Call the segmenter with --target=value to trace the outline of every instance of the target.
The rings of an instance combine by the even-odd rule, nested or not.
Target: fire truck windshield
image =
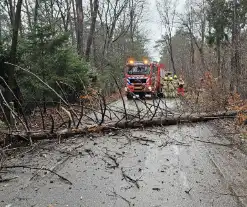
[[[136,66],[128,66],[127,71],[128,75],[146,75],[150,73],[150,67],[145,65],[140,65]]]

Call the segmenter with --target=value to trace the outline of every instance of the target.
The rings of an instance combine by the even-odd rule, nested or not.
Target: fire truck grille
[[[130,79],[130,83],[146,83],[146,79]]]

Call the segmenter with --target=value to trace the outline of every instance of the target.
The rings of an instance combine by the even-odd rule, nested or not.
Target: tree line
[[[128,56],[140,57],[148,54],[145,48],[146,37],[142,31],[140,26],[143,20],[143,12],[147,5],[145,0],[90,0],[86,1],[78,0],[5,0],[0,2],[0,55],[1,79],[0,83],[6,103],[14,100],[11,90],[19,100],[26,103],[35,101],[43,104],[45,112],[47,102],[51,102],[58,101],[52,92],[38,80],[25,72],[22,68],[29,70],[58,91],[61,95],[74,100],[77,92],[81,93],[88,87],[93,79],[98,76],[98,87],[105,89],[105,93],[112,93],[116,88],[112,74],[119,78],[122,71],[125,61]]]
[[[163,1],[157,0],[157,7],[165,31],[161,40],[157,42],[157,48],[161,48],[161,60],[167,64],[169,69],[175,72],[183,75],[186,79],[190,86],[196,87],[201,79],[205,76],[205,73],[210,74],[221,84],[224,89],[221,93],[230,92],[237,92],[246,98],[247,91],[246,86],[247,68],[246,55],[246,49],[247,36],[246,29],[247,7],[247,1],[241,0],[187,0],[183,10],[179,9],[178,2],[173,0]]]

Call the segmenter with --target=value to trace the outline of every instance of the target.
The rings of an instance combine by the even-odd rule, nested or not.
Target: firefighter
[[[172,78],[174,78],[173,82],[174,88],[174,95],[176,98],[177,94],[178,84],[178,80],[177,75],[173,75],[175,76]]]
[[[163,94],[165,98],[168,96],[168,77],[167,74],[164,78],[163,85]]]
[[[182,78],[183,77],[180,77],[178,83],[178,95],[184,96],[184,82]]]
[[[169,98],[173,98],[176,96],[174,95],[175,89],[174,91],[175,87],[174,89],[173,77],[171,75],[168,80],[168,96]]]

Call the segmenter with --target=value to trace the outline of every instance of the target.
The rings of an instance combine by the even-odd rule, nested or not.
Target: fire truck
[[[149,62],[148,58],[141,61],[137,61],[130,57],[127,61],[124,71],[125,89],[126,95],[128,99],[131,99],[136,96],[139,96],[139,98],[150,97],[155,98],[153,97],[162,96],[162,76],[163,78],[165,73],[165,69],[164,65],[157,62]]]

